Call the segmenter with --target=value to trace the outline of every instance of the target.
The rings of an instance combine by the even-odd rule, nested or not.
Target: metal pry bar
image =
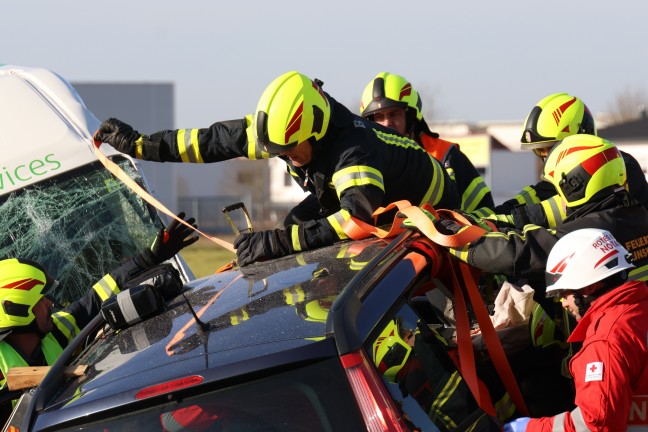
[[[238,234],[243,233],[250,232],[248,233],[254,232],[253,226],[247,210],[244,203],[238,202],[224,207],[222,210],[235,235],[240,235]],[[229,214],[230,212],[241,209],[245,218],[246,223],[246,227],[241,229],[238,228],[232,219]]]

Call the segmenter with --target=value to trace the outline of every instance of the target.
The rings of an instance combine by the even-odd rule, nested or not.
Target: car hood
[[[325,332],[327,313],[338,294],[366,263],[380,252],[387,242],[375,239],[358,242],[340,243],[332,246],[216,274],[193,281],[186,285],[184,294],[171,301],[164,313],[119,332],[109,331],[91,346],[75,363],[89,365],[85,375],[73,381],[56,399],[58,403],[74,405],[125,391],[132,391],[188,375],[218,371],[218,379],[272,366],[265,359],[299,349],[326,338]]]

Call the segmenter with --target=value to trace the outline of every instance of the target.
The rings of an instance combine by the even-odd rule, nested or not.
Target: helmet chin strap
[[[591,303],[594,299],[591,297],[585,298],[582,294],[578,293],[574,293],[573,297],[575,306],[578,308],[578,312],[581,318],[583,317],[589,308]]]

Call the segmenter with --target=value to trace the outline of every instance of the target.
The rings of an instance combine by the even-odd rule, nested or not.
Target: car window
[[[68,172],[9,194],[0,198],[0,223],[6,233],[0,241],[0,259],[15,257],[28,258],[40,263],[59,280],[61,289],[55,295],[57,301],[64,305],[79,298],[86,290],[107,273],[120,265],[125,258],[133,256],[150,244],[161,224],[156,214],[150,211],[144,201],[97,162]],[[118,163],[130,176],[141,183],[141,177],[129,160],[122,159]]]
[[[151,431],[207,430],[224,431],[295,431],[322,432],[346,430],[362,430],[366,428],[363,422],[342,367],[338,358],[333,358],[240,384],[240,379],[229,383],[228,387],[185,398],[180,403],[164,403],[149,409],[125,413],[97,420],[75,427],[56,429],[63,431],[122,431],[126,430]]]
[[[445,431],[462,430],[498,430],[485,413],[480,409],[452,359],[446,339],[442,335],[443,326],[436,315],[425,308],[420,308],[425,314],[419,314],[407,302],[397,312],[379,325],[377,334],[365,345],[366,352],[372,352],[374,362],[393,399],[414,428]],[[427,322],[421,315],[432,318],[435,322]]]

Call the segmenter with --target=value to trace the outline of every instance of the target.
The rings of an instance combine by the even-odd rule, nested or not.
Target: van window
[[[96,162],[0,197],[0,223],[4,230],[0,246],[0,259],[16,257],[31,259],[42,264],[50,274],[59,280],[61,289],[54,295],[59,303],[65,305],[77,299],[100,278],[121,264],[124,259],[134,256],[151,243],[162,224],[156,213],[138,196],[106,170],[101,163]],[[133,178],[141,184],[141,177],[130,161],[124,158],[116,158],[116,162]]]

